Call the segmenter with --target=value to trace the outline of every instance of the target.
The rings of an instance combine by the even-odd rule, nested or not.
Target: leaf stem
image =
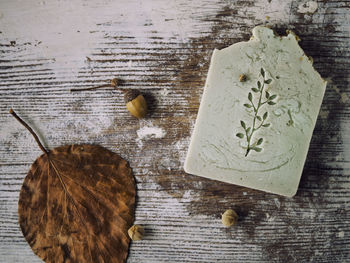
[[[254,110],[255,113],[257,110],[253,102],[254,101],[250,101],[251,104]]]
[[[10,114],[14,116],[17,120],[18,121],[32,134],[35,140],[42,151],[47,155],[49,154],[49,151],[45,149],[45,148],[40,141],[40,140],[37,135],[28,124],[23,121],[14,111],[12,108],[9,111]]]
[[[102,85],[93,87],[78,89],[74,88],[70,90],[70,92],[85,91],[97,89],[102,88],[113,88],[120,91],[125,93],[127,90],[122,88],[116,87],[112,85],[108,84],[104,85]]]
[[[105,88],[112,87],[112,85],[108,84],[104,84],[106,85],[101,85],[99,86],[86,88],[78,89],[75,88],[70,90],[72,92],[79,91],[83,91],[92,90],[100,88]]]
[[[118,87],[118,84],[120,84],[121,80],[117,78],[115,78],[111,80],[110,84],[106,84],[98,86],[86,88],[78,89],[75,88],[70,90],[71,92],[80,91],[92,90],[100,88],[114,88],[123,92],[126,92],[126,90]]]
[[[263,83],[261,88],[260,89],[260,94],[258,104],[256,108],[255,107],[253,103],[254,102],[251,102],[254,108],[254,112],[255,112],[254,116],[253,123],[250,135],[247,134],[247,144],[248,142],[247,150],[245,155],[246,157],[251,149],[251,139],[255,131],[259,129],[262,125],[264,121],[264,119],[262,122],[259,127],[255,129],[255,125],[258,114],[258,112],[261,106],[267,102],[262,103],[261,100],[262,100],[262,96],[265,84],[265,76],[263,76]]]
[[[256,130],[260,129],[264,123],[265,120],[262,120],[261,124],[254,130]]]

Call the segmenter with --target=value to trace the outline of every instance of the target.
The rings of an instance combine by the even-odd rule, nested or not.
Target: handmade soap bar
[[[241,42],[220,50],[214,50],[199,111],[185,163],[185,171],[192,174],[265,191],[291,197],[296,194],[312,135],[327,84],[314,69],[311,61],[304,53],[298,44],[299,38],[290,31],[286,37],[277,36],[271,29],[261,26],[253,28],[253,37],[247,42]]]

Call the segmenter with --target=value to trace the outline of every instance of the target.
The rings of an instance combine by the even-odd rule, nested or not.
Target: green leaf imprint
[[[258,101],[257,105],[254,104],[253,95],[250,91],[248,94],[248,99],[250,103],[242,104],[248,109],[252,109],[254,114],[254,118],[253,118],[251,127],[247,127],[245,122],[241,119],[241,125],[244,130],[244,133],[237,133],[236,136],[241,139],[246,138],[247,144],[245,156],[247,156],[250,151],[261,152],[262,148],[257,146],[262,144],[264,140],[263,138],[259,138],[257,141],[253,142],[253,134],[261,128],[264,127],[269,127],[271,123],[265,123],[268,117],[268,112],[266,111],[262,116],[264,117],[259,116],[259,111],[264,104],[270,105],[274,105],[277,103],[272,100],[277,99],[277,95],[271,95],[269,92],[265,91],[265,96],[266,100],[263,102],[263,95],[265,84],[270,84],[272,81],[272,79],[265,79],[265,70],[261,67],[260,72],[263,79],[262,81],[257,81],[257,88],[253,87],[251,90],[255,93],[257,93]]]
[[[235,135],[239,138],[244,138],[244,134],[242,133],[238,133]]]
[[[265,81],[265,72],[263,68],[261,68],[261,74],[263,77]]]

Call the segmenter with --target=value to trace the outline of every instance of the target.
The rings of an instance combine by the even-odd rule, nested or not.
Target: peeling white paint
[[[145,127],[141,127],[138,131],[137,129],[137,137],[136,141],[138,145],[139,148],[142,148],[144,139],[145,140],[148,140],[154,138],[158,139],[163,138],[166,134],[166,133],[163,128],[154,126],[143,126]]]
[[[347,103],[349,99],[349,97],[345,92],[341,92],[339,88],[334,85],[332,85],[332,87],[340,97],[339,102],[343,103]]]
[[[156,138],[162,138],[164,137],[166,133],[162,128],[158,127],[148,127],[146,126],[141,128],[137,131],[138,139],[143,139]]]
[[[275,197],[274,202],[275,204],[278,209],[280,209],[281,205],[280,201],[276,198]]]
[[[342,103],[347,103],[349,100],[349,96],[345,93],[341,93],[340,96],[341,96],[340,101]]]
[[[318,6],[317,2],[313,1],[309,1],[307,2],[301,3],[298,7],[298,13],[307,14],[312,14],[316,12],[318,8]]]
[[[319,114],[322,120],[323,119],[327,119],[329,114],[329,111],[327,110],[320,110]]]
[[[341,231],[337,233],[337,237],[339,238],[343,238],[345,235],[344,231]]]
[[[179,15],[179,11],[185,2],[188,8],[195,9],[197,3],[184,1],[140,0],[123,0],[119,1],[103,0],[97,0],[89,3],[83,0],[71,1],[67,0],[37,1],[7,0],[1,2],[1,10],[0,14],[2,37],[5,41],[16,41],[20,44],[25,42],[32,43],[26,47],[22,58],[35,59],[51,59],[50,67],[58,78],[64,79],[68,75],[77,76],[80,68],[86,63],[86,57],[93,58],[92,54],[102,47],[106,47],[113,40],[105,38],[112,36],[112,32],[99,30],[101,24],[108,24],[118,28],[125,28],[124,34],[129,36],[139,43],[140,47],[144,48],[147,44],[146,40],[156,32],[165,40],[178,39],[183,43],[193,36],[193,30],[197,22],[192,17]],[[130,68],[134,66],[130,59],[126,66]],[[40,45],[34,44],[40,42]]]

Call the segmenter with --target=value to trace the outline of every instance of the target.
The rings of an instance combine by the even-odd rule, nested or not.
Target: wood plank
[[[132,243],[128,262],[350,262],[350,216],[349,212],[350,190],[350,84],[350,39],[349,28],[350,2],[346,0],[318,1],[318,10],[313,14],[300,14],[297,8],[303,1],[287,0],[228,1],[224,0],[207,1],[137,1],[35,1],[3,0],[0,5],[0,237],[0,258],[5,262],[40,262],[24,239],[18,225],[17,208],[19,190],[30,165],[41,153],[30,135],[7,112],[11,106],[36,130],[48,148],[75,143],[97,143],[119,153],[131,163],[137,180],[138,196],[136,222],[146,226],[146,235],[144,241]],[[297,196],[290,199],[185,174],[182,168],[201,97],[212,50],[249,39],[253,27],[259,24],[268,24],[281,33],[291,28],[300,36],[302,49],[314,59],[314,66],[329,83],[311,144]],[[70,94],[69,89],[103,84],[115,76],[123,78],[125,87],[143,89],[152,112],[147,119],[136,121],[127,112],[120,92],[107,89]],[[228,207],[237,210],[241,220],[236,228],[226,229],[221,225],[220,216]],[[144,132],[144,127],[157,127],[159,132],[152,136]]]

